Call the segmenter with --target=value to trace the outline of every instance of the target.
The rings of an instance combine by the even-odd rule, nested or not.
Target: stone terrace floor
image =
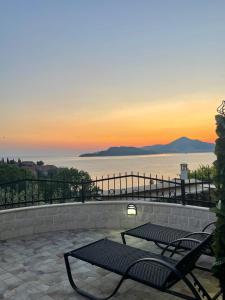
[[[86,299],[74,292],[69,284],[64,264],[63,253],[94,241],[106,236],[110,238],[121,242],[120,231],[111,230],[103,230],[95,231],[89,230],[87,231],[63,231],[51,233],[41,234],[0,242],[0,299],[17,300],[67,300]],[[108,294],[118,281],[119,276],[74,259],[72,266],[78,285],[92,292],[102,296]],[[157,298],[157,300],[164,299],[179,299],[171,295],[165,294],[143,285],[127,279],[124,283],[118,293],[112,299],[123,300],[121,299],[138,300],[144,300]],[[212,296],[217,290],[217,280],[208,273],[196,270],[195,273]],[[153,243],[147,242],[132,238],[128,238],[128,244],[145,249],[151,250],[155,252],[160,252]],[[184,286],[179,284],[177,290],[186,290]]]

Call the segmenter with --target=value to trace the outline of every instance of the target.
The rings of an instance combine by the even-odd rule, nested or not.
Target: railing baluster
[[[113,176],[113,188],[114,198],[115,196],[115,173]]]
[[[137,173],[138,179],[138,200],[139,198],[139,172]]]
[[[121,173],[119,173],[119,177],[120,191],[120,200],[122,197],[121,184]]]
[[[85,184],[83,178],[82,181],[82,198],[81,196],[82,200],[82,203],[86,202],[85,201]]]
[[[197,183],[197,175],[195,170],[195,179],[194,177],[195,181],[195,189],[196,201],[198,201],[198,196]]]
[[[151,174],[150,172],[149,187],[150,185],[149,191],[150,195],[149,193],[150,197],[151,200],[151,195],[152,185],[151,187],[152,183],[152,179]]]
[[[33,207],[34,203],[34,195],[33,182],[31,182],[31,196],[32,200],[31,198],[32,205]]]
[[[37,185],[37,203],[39,203],[39,196],[40,198],[39,190],[39,185],[40,187],[39,183],[40,183],[38,180]]]
[[[175,196],[175,200],[176,202],[174,203],[177,203],[177,180],[175,177],[175,190],[174,194]]]
[[[98,179],[96,175],[96,179],[94,193],[95,197],[98,197]],[[90,185],[89,189],[89,193],[92,194],[92,190]]]
[[[104,199],[104,190],[103,179],[103,175],[102,178],[102,194],[101,192],[102,198],[100,199]]]
[[[132,200],[134,197],[133,184],[133,172],[131,172],[132,186]]]
[[[168,177],[168,197],[170,201],[171,199],[171,190],[170,181],[170,177]]]
[[[202,188],[202,196],[204,197],[203,193],[204,195],[204,184],[203,173],[201,178],[202,180],[201,186]],[[202,201],[204,199],[203,197]],[[201,194],[200,195],[201,197]]]
[[[108,181],[107,179],[108,185],[108,200],[109,198],[109,174],[108,177]]]
[[[7,201],[6,190],[7,186],[5,186],[4,189],[4,200],[5,208],[7,208]]]
[[[26,185],[27,181],[25,181],[25,206],[27,206],[27,183]]]
[[[144,200],[146,197],[146,193],[145,180],[146,180],[145,177],[145,173],[143,174],[144,178]]]
[[[127,197],[127,191],[128,193],[127,186],[127,171],[125,174],[126,177],[125,177],[126,191],[126,199]]]
[[[11,194],[11,200],[10,198],[11,202],[11,207],[13,207],[13,190],[14,184],[12,184],[11,189],[10,196]]]
[[[51,181],[48,182],[49,186],[49,190],[50,196],[49,194],[50,200],[50,204],[54,203],[53,202],[53,182]],[[60,202],[65,202],[66,195],[65,194],[66,183],[64,183],[64,188],[63,186],[64,190],[64,196],[62,200],[63,201],[57,200],[54,201],[57,202],[55,201]]]
[[[17,187],[18,199],[17,203],[18,201],[18,206],[20,206],[21,198],[20,190],[19,187],[19,183],[17,183],[16,185]]]
[[[46,186],[46,182],[44,182],[44,202],[47,203],[46,199],[47,200]]]

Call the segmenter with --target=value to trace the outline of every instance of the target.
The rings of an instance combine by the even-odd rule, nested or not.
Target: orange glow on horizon
[[[217,100],[212,101],[211,98],[204,95],[198,97],[198,101],[190,96],[182,96],[182,101],[175,101],[171,100],[157,103],[138,103],[127,106],[123,106],[119,109],[109,109],[102,113],[102,109],[77,113],[76,111],[62,114],[54,114],[48,111],[42,113],[41,118],[31,114],[27,117],[21,120],[16,120],[14,127],[9,123],[6,135],[6,139],[0,145],[6,146],[35,148],[76,149],[81,150],[85,149],[98,150],[104,149],[113,146],[132,146],[136,147],[157,144],[165,144],[183,136],[208,142],[214,142],[216,138],[215,127],[215,109],[219,104]]]

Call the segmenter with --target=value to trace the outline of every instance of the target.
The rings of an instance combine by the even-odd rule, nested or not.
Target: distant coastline
[[[140,147],[129,147],[127,146],[111,147],[105,150],[100,151],[91,153],[85,153],[78,156],[81,157],[93,157],[114,156],[118,156],[141,155],[159,154],[176,153],[193,153],[210,152],[214,152],[215,147],[215,143],[209,143],[198,140],[191,139],[186,137],[182,137],[175,140],[170,143],[162,145],[156,145]]]

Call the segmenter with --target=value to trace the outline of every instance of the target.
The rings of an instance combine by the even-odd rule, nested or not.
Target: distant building
[[[21,161],[20,167],[24,169],[29,170],[36,178],[37,176],[36,164],[32,161],[23,161],[22,163]]]
[[[20,168],[22,168],[29,171],[33,174],[34,177],[43,176],[50,176],[54,174],[57,170],[58,169],[56,166],[52,165],[44,165],[44,162],[40,161],[36,163],[32,161],[21,161],[19,158],[17,163],[14,159],[12,161],[7,158],[6,162],[3,157],[0,161],[0,164],[11,164],[15,165]]]
[[[48,176],[55,172],[56,172],[57,168],[56,166],[52,165],[36,165],[36,170],[39,176]]]
[[[32,161],[22,161],[21,164],[21,166],[29,166],[29,167],[37,165]]]

